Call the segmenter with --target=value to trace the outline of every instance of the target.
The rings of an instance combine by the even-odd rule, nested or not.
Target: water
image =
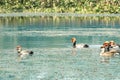
[[[119,43],[120,31],[120,21],[119,17],[59,17],[53,16],[55,17],[1,17],[0,20],[0,80],[120,80],[120,66],[119,68],[120,62],[120,57],[118,56],[113,57],[108,59],[107,60],[106,62],[102,62],[103,58],[99,56],[100,50],[99,46],[100,47],[103,43],[104,41],[108,40],[113,40]],[[34,55],[28,57],[24,59],[19,62],[18,59],[16,49],[15,49],[17,45],[21,45],[25,49],[26,49],[34,51]],[[78,43],[86,43],[90,45],[90,49],[74,49],[72,48],[72,44],[70,40],[72,37],[76,37]]]

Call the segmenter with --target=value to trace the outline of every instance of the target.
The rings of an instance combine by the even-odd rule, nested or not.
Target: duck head
[[[71,41],[73,44],[74,49],[76,46],[76,38],[71,38]]]
[[[109,41],[105,41],[103,44],[104,47],[109,46]]]
[[[115,42],[113,41],[111,41],[109,42],[110,46],[115,46]]]
[[[22,47],[21,46],[17,46],[16,49],[19,54],[22,50]]]

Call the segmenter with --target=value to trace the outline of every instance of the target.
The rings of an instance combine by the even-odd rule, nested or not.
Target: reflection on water
[[[100,50],[99,48],[104,41],[109,40],[107,41],[113,40],[119,43],[120,31],[119,24],[120,26],[120,18],[118,17],[56,17],[49,16],[51,17],[40,16],[40,17],[36,16],[38,17],[1,17],[0,20],[0,80],[79,80],[77,79],[84,80],[119,80],[120,78],[120,71],[119,64],[120,57],[118,56],[113,57],[109,58],[104,58],[99,56]],[[28,49],[33,50],[35,54],[31,57],[28,57],[20,62],[17,61],[17,54],[15,48],[17,45],[21,45],[24,49]],[[90,45],[90,48],[86,49],[73,49],[72,46],[71,40],[72,36],[77,38],[77,43],[86,43]]]
[[[37,25],[40,23],[45,23],[42,25],[41,26],[47,25],[47,27],[49,23],[53,23],[51,25],[55,26],[56,27],[61,25],[62,22],[62,26],[64,23],[64,27],[66,25],[72,25],[70,24],[74,25],[73,28],[74,26],[79,24],[80,26],[80,27],[84,27],[82,26],[82,25],[86,25],[84,28],[86,27],[87,29],[88,27],[87,25],[90,25],[94,24],[94,26],[89,26],[90,29],[91,28],[96,28],[97,23],[98,24],[101,24],[101,27],[100,25],[99,28],[115,28],[113,27],[117,28],[116,23],[119,24],[120,24],[120,20],[119,16],[113,17],[106,17],[108,16],[104,17],[106,16],[101,17],[103,16],[99,17],[101,16],[95,17],[65,17],[49,16],[40,16],[34,17],[35,16],[31,17],[1,17],[0,20],[0,26],[19,26],[24,24],[27,25],[25,24],[34,25],[32,24]],[[105,26],[102,25],[103,23]]]

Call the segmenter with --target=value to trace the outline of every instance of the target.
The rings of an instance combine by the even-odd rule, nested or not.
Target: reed
[[[112,13],[116,14],[120,13],[120,0],[0,0],[0,13],[4,13],[19,12],[45,12],[49,13],[53,12],[60,13],[98,13],[96,14],[105,13],[110,13],[108,14]]]

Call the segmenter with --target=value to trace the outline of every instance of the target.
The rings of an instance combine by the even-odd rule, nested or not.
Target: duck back
[[[89,48],[89,45],[85,44],[84,47],[85,48]]]
[[[30,51],[29,54],[31,56],[35,53],[32,51]]]

